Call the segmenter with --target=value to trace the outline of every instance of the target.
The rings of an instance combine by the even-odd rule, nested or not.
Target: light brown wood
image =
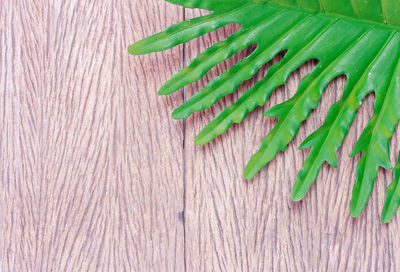
[[[131,43],[183,19],[183,9],[158,1],[80,1],[43,1],[20,0],[16,1],[0,1],[0,84],[2,91],[0,98],[1,145],[0,222],[0,271],[184,271],[183,230],[183,177],[182,158],[183,124],[172,120],[168,115],[172,108],[182,102],[184,96],[158,97],[156,91],[166,79],[179,69],[183,60],[182,47],[161,54],[135,58],[128,56],[127,48]]]
[[[380,223],[385,188],[392,178],[390,171],[380,171],[372,196],[363,214],[358,219],[351,219],[348,209],[358,157],[350,160],[347,156],[372,113],[373,97],[369,97],[360,111],[339,155],[339,169],[324,166],[316,183],[302,202],[294,204],[290,199],[290,190],[308,151],[298,151],[297,147],[306,136],[322,124],[329,106],[340,97],[345,78],[336,79],[327,89],[320,106],[310,117],[286,152],[282,153],[251,182],[242,179],[244,166],[276,121],[262,116],[261,111],[288,98],[296,91],[300,78],[311,70],[314,63],[310,61],[291,76],[288,83],[277,90],[266,105],[250,114],[242,124],[233,126],[228,132],[205,147],[194,146],[194,137],[223,107],[234,102],[237,97],[264,75],[270,64],[263,68],[254,79],[242,85],[236,93],[225,98],[211,109],[190,117],[185,121],[173,121],[169,113],[185,99],[182,91],[167,97],[158,97],[156,93],[161,84],[197,54],[216,41],[224,39],[239,27],[229,26],[166,52],[134,57],[127,54],[127,45],[179,21],[201,15],[204,11],[184,9],[158,0],[98,1],[78,0],[66,1],[0,0],[0,163],[0,271],[360,271],[400,271],[400,215],[387,226]],[[186,95],[190,96],[213,78],[249,53],[249,49],[236,55],[207,74],[205,79],[186,88]],[[398,132],[391,145],[393,164],[396,159],[400,136]],[[271,63],[278,62],[281,53]]]
[[[205,147],[194,146],[194,137],[223,107],[230,105],[247,89],[265,74],[265,69],[259,72],[256,78],[242,85],[236,93],[225,98],[210,110],[197,114],[187,119],[185,148],[186,156],[186,187],[185,232],[186,266],[188,271],[400,271],[400,255],[396,252],[400,245],[400,217],[398,216],[387,226],[380,223],[380,218],[386,185],[392,180],[392,174],[388,171],[381,171],[371,198],[363,214],[358,219],[351,219],[348,208],[355,177],[355,167],[359,157],[349,160],[348,155],[373,111],[373,96],[369,97],[360,111],[350,132],[338,154],[339,160],[338,170],[324,165],[317,181],[303,201],[295,203],[290,200],[291,188],[308,152],[296,150],[306,136],[319,127],[323,122],[330,105],[340,98],[345,78],[340,78],[328,86],[319,109],[313,112],[285,153],[281,153],[251,182],[242,179],[242,172],[251,155],[258,150],[261,141],[277,121],[262,116],[262,110],[285,100],[294,95],[301,77],[311,71],[313,63],[309,62],[293,74],[286,85],[278,89],[265,106],[250,114],[242,124],[233,126],[227,133]],[[239,27],[230,26],[203,37],[189,44],[186,56],[190,59],[215,42],[226,38]],[[224,71],[250,52],[244,50],[213,70],[200,82],[187,87],[188,97],[199,90],[212,78]],[[399,138],[398,132],[392,144],[393,164],[397,158]],[[203,11],[186,10],[186,19],[207,14]]]

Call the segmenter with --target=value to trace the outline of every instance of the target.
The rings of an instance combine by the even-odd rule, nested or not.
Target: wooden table
[[[184,121],[173,121],[170,112],[184,101],[183,90],[166,98],[157,96],[157,89],[174,73],[197,54],[216,41],[228,37],[238,26],[231,26],[166,52],[137,57],[128,55],[127,48],[129,44],[179,21],[206,13],[171,5],[160,0],[68,1],[0,0],[0,158],[0,271],[307,271],[400,271],[400,215],[387,226],[379,223],[385,188],[392,178],[391,172],[381,171],[367,208],[359,218],[351,219],[348,209],[358,158],[349,159],[348,154],[372,112],[374,96],[368,96],[339,154],[339,169],[324,166],[316,183],[302,202],[294,204],[290,199],[291,187],[308,151],[298,151],[297,147],[308,134],[322,124],[329,106],[340,97],[345,78],[336,79],[326,90],[321,107],[312,114],[286,152],[281,154],[251,182],[243,180],[241,174],[248,159],[257,150],[262,139],[277,121],[261,116],[261,111],[293,95],[301,77],[310,72],[315,62],[310,61],[291,76],[287,85],[278,89],[267,104],[249,115],[247,119],[205,147],[196,147],[193,140],[196,133],[224,107],[231,104],[242,93],[264,75],[271,63],[262,69],[255,78],[244,84],[236,94],[228,96],[210,110],[193,116]],[[212,78],[249,53],[250,48],[236,55],[207,74],[204,80],[186,88],[186,96],[190,96]],[[392,144],[392,162],[396,159],[400,138],[398,133]],[[282,54],[271,62],[277,62]]]

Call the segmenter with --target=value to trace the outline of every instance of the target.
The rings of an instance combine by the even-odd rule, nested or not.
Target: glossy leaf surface
[[[382,221],[383,223],[387,223],[392,219],[400,205],[400,153],[399,155],[399,159],[395,168],[394,169],[394,178],[392,182],[387,188],[385,196],[385,203],[382,214]]]
[[[200,8],[212,11],[211,14],[179,23],[160,33],[144,39],[129,47],[129,53],[138,55],[164,50],[183,43],[232,23],[240,24],[241,28],[225,40],[215,44],[199,55],[188,65],[170,79],[158,92],[162,95],[168,95],[201,78],[210,70],[236,53],[252,45],[256,45],[256,49],[250,55],[213,80],[174,111],[172,115],[174,119],[181,119],[209,108],[226,95],[234,92],[242,82],[254,76],[260,68],[281,51],[287,50],[283,59],[269,69],[265,77],[248,90],[232,105],[226,108],[198,134],[195,140],[198,145],[206,144],[225,132],[235,123],[242,122],[250,111],[265,104],[274,90],[286,82],[290,74],[310,59],[317,59],[318,63],[311,73],[302,79],[295,95],[288,100],[267,110],[264,115],[271,118],[279,118],[277,124],[263,140],[260,149],[250,160],[244,171],[244,177],[251,179],[280,152],[284,151],[296,135],[302,123],[318,105],[326,86],[335,78],[343,74],[347,78],[342,98],[330,107],[325,123],[307,138],[299,148],[312,148],[294,184],[292,195],[294,201],[300,201],[315,181],[324,162],[337,167],[337,152],[346,136],[358,110],[366,96],[373,91],[375,98],[374,114],[354,148],[351,155],[363,152],[356,171],[356,180],[350,205],[350,214],[355,217],[362,212],[370,195],[380,166],[390,170],[389,143],[400,117],[400,17],[400,3],[393,0],[238,0],[170,0],[169,2],[189,8]],[[388,189],[383,217],[384,223],[393,216],[400,202],[397,170],[395,180]]]

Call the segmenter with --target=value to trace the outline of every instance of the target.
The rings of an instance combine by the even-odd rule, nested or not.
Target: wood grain
[[[338,170],[324,165],[317,181],[303,201],[295,203],[290,200],[291,188],[308,152],[296,150],[303,140],[323,123],[330,105],[340,98],[345,78],[339,78],[328,86],[319,109],[313,112],[285,153],[281,153],[251,182],[245,181],[241,174],[251,155],[258,149],[262,139],[277,121],[262,116],[260,108],[250,114],[242,124],[234,126],[227,133],[205,147],[196,147],[193,140],[196,134],[224,107],[233,103],[243,91],[250,87],[266,73],[264,68],[255,78],[243,84],[236,94],[228,96],[210,110],[193,116],[187,119],[185,148],[186,156],[186,187],[185,232],[186,266],[188,271],[400,271],[400,257],[397,253],[400,243],[399,227],[400,221],[399,215],[387,226],[380,223],[380,215],[383,205],[385,188],[392,178],[391,172],[381,171],[371,198],[363,214],[358,219],[351,219],[348,208],[355,177],[355,167],[359,157],[349,160],[348,155],[357,138],[361,133],[373,111],[373,96],[369,97],[360,111],[339,155]],[[310,61],[291,76],[286,86],[278,88],[264,109],[290,98],[297,89],[301,77],[311,71],[314,63]],[[215,42],[224,39],[239,27],[229,26],[190,43],[186,56],[190,59]],[[203,87],[207,81],[224,71],[242,58],[249,54],[249,50],[244,50],[209,73],[204,80],[187,88],[188,97]],[[202,11],[186,10],[186,18],[208,14]],[[399,133],[392,143],[392,154],[397,156]],[[392,157],[393,164],[397,158]]]
[[[225,98],[211,109],[190,117],[185,121],[173,121],[169,113],[184,101],[183,91],[167,97],[157,97],[156,92],[163,82],[205,48],[237,30],[238,26],[229,26],[166,52],[137,57],[129,56],[126,50],[129,44],[179,21],[207,13],[202,11],[185,9],[158,0],[98,1],[78,0],[64,1],[0,0],[0,187],[0,271],[360,271],[399,271],[400,223],[399,214],[388,226],[380,223],[385,188],[392,178],[390,171],[380,171],[372,196],[363,214],[355,220],[350,217],[348,210],[358,157],[350,160],[347,155],[373,112],[373,97],[369,96],[360,111],[339,155],[339,169],[324,166],[316,183],[302,202],[294,204],[290,199],[291,187],[308,151],[298,151],[297,147],[306,136],[321,125],[331,104],[339,98],[344,84],[344,78],[337,79],[327,88],[320,106],[310,117],[286,152],[281,154],[250,183],[241,177],[244,166],[276,121],[262,116],[262,110],[291,97],[297,88],[300,79],[310,71],[315,63],[311,61],[295,72],[284,87],[280,87],[265,106],[250,114],[244,122],[231,128],[228,132],[205,147],[195,147],[193,136],[225,106],[232,104],[242,93],[264,75],[271,63],[264,67],[256,77],[242,85],[236,93]],[[239,53],[207,74],[205,79],[186,88],[186,96],[192,95],[210,80],[248,54],[251,48]],[[392,162],[396,159],[400,136],[398,132],[391,144]],[[277,62],[281,57],[281,53],[271,62]]]
[[[44,1],[20,0],[16,1],[0,1],[0,85],[3,91],[0,97],[1,146],[0,227],[0,271],[182,271],[184,267],[183,234],[183,178],[182,157],[183,125],[169,119],[169,111],[183,99],[182,95],[165,98],[156,97],[156,89],[181,65],[183,58],[182,47],[165,53],[138,58],[130,58],[126,51],[129,44],[183,19],[183,9],[156,0],[152,1]],[[153,14],[151,23],[146,14]]]

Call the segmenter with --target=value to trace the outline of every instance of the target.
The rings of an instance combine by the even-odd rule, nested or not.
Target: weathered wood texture
[[[121,0],[115,1],[64,1],[0,0],[0,106],[0,155],[1,159],[0,178],[0,271],[182,271],[184,267],[184,240],[181,213],[183,209],[183,176],[182,159],[183,125],[169,118],[169,111],[183,100],[183,95],[162,98],[157,96],[156,89],[181,66],[183,55],[182,47],[164,53],[143,58],[130,58],[126,50],[129,44],[183,19],[183,9],[158,1]]]
[[[158,97],[155,92],[165,80],[206,47],[236,30],[238,26],[230,26],[168,51],[139,57],[128,56],[126,49],[129,44],[176,22],[206,13],[195,10],[188,10],[157,0],[146,1],[134,0],[96,1],[80,0],[64,1],[0,0],[0,179],[0,271],[185,271],[254,271],[400,271],[400,215],[386,226],[379,223],[385,188],[392,178],[389,172],[381,171],[371,198],[362,216],[352,220],[348,210],[358,157],[350,160],[347,156],[372,112],[374,97],[369,97],[362,107],[339,155],[339,169],[324,166],[315,185],[301,203],[293,203],[290,199],[291,187],[308,151],[298,151],[297,147],[306,136],[322,124],[329,106],[340,97],[344,79],[335,80],[325,92],[320,108],[313,113],[286,152],[280,155],[251,182],[244,181],[241,174],[246,162],[257,149],[262,139],[277,121],[261,116],[262,107],[250,114],[247,119],[205,147],[195,147],[193,140],[195,135],[222,107],[231,103],[265,73],[268,65],[253,79],[208,111],[190,117],[184,122],[171,120],[170,111],[184,101],[182,92],[166,97]],[[310,71],[314,63],[310,62],[292,75],[287,85],[276,90],[264,109],[292,96],[297,88],[300,78]],[[209,80],[225,70],[250,51],[244,50],[206,75],[206,79],[185,88],[187,96],[192,95]],[[398,134],[392,144],[392,162],[396,159],[400,138]]]

